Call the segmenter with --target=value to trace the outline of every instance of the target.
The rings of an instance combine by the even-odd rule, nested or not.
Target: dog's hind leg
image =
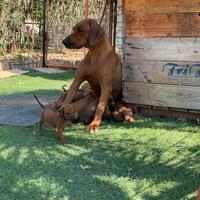
[[[58,135],[60,140],[62,144],[65,144],[65,139],[63,134],[63,130],[61,128],[58,132]]]
[[[54,138],[57,139],[59,139],[59,132],[57,128],[55,128],[55,134]]]
[[[44,111],[43,111],[40,117],[40,119],[38,123],[39,127],[39,133],[42,134],[42,130],[44,122]]]
[[[44,122],[43,121],[39,121],[39,133],[42,134],[42,131]]]
[[[65,141],[63,133],[63,128],[58,127],[60,128],[56,127],[55,129],[56,131],[56,135],[57,139],[59,139],[63,145],[64,143],[65,145]]]
[[[63,132],[60,132],[59,135],[60,140],[62,144],[65,144],[65,140],[64,137]]]

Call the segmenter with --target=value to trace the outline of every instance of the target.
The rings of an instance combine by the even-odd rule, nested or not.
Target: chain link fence
[[[44,64],[43,55],[44,47],[46,52],[45,63],[48,66],[63,68],[76,67],[78,63],[83,57],[85,53],[83,49],[79,50],[68,50],[62,45],[61,41],[70,33],[72,28],[76,22],[86,17],[86,6],[85,4],[86,0],[11,0],[1,0],[0,5],[0,71],[7,69],[19,68],[24,69],[31,67],[40,67]],[[103,0],[89,0],[88,11],[88,17],[97,19],[99,21],[105,1]],[[103,23],[104,28],[108,31],[108,12],[107,10]],[[46,38],[46,43],[42,40]],[[46,35],[44,35],[44,26]]]
[[[4,69],[21,68],[25,69],[31,67],[35,67],[41,65],[42,55],[41,56],[42,42],[42,31],[43,9],[43,1],[39,0],[1,0],[0,3],[0,55],[1,65],[0,71]]]
[[[71,68],[76,67],[85,54],[86,50],[82,49],[78,50],[71,50],[67,49],[63,46],[61,42],[66,36],[70,34],[73,26],[79,21],[86,17],[86,9],[85,0],[78,0],[69,2],[65,0],[52,0],[47,7],[47,43],[46,62],[47,66],[51,67],[67,68]],[[89,18],[93,18],[99,21],[101,16],[102,9],[105,1],[99,0],[89,1],[88,10],[89,10],[88,15]],[[106,22],[106,20],[103,21]]]

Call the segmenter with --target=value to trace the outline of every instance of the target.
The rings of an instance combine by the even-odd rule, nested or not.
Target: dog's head
[[[125,122],[133,122],[134,120],[133,113],[131,108],[129,108],[123,107],[119,109],[120,114],[121,112],[122,117]]]
[[[79,22],[73,27],[72,32],[69,36],[65,38],[62,42],[66,48],[73,49],[79,49],[83,47],[87,47],[86,48],[95,46],[98,42],[102,40],[103,36],[103,31],[101,27],[97,22],[96,20],[92,19],[86,19]]]
[[[78,113],[72,104],[65,104],[65,105],[60,111],[62,114],[65,120],[73,122],[77,122],[77,121],[79,117]]]

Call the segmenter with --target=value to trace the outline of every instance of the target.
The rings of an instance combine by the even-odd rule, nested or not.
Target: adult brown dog
[[[115,100],[121,100],[122,80],[121,66],[121,62],[119,58],[111,44],[110,41],[102,27],[98,24],[96,20],[92,19],[86,19],[79,22],[74,26],[72,34],[71,34],[62,41],[66,48],[73,49],[79,49],[83,47],[88,48],[89,50],[85,57],[81,62],[77,69],[74,80],[69,89],[67,96],[61,106],[71,103],[81,83],[86,80],[88,81],[95,94],[95,95],[99,97],[99,101],[96,109],[94,118],[92,122],[90,123],[86,129],[87,131],[92,132],[97,130],[101,122],[102,116],[105,110],[106,105],[108,101],[111,97]]]

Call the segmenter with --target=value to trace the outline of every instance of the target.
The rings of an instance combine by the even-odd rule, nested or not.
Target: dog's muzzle
[[[69,49],[79,49],[83,47],[82,45],[78,45],[74,43],[72,41],[71,42],[69,37],[68,37],[66,38],[62,41],[62,42],[65,47]]]
[[[62,41],[63,46],[64,45],[67,49],[67,47],[69,43],[69,38],[68,37],[66,38]]]

